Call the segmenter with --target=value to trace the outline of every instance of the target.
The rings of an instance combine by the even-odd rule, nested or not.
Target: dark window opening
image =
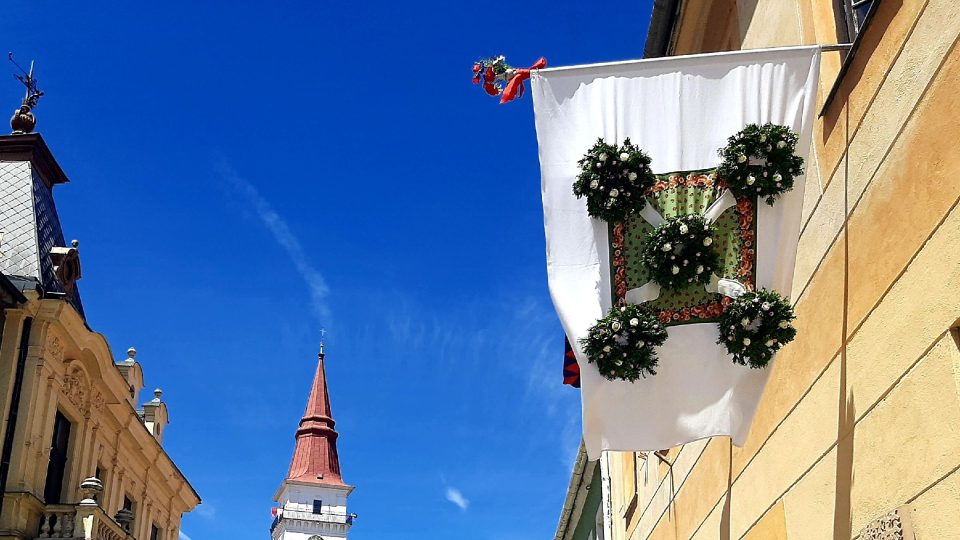
[[[95,470],[95,474],[94,477],[101,481],[105,489],[106,485],[106,481],[103,477],[102,467],[98,465]],[[94,493],[93,498],[96,501],[100,501],[103,494],[102,492],[100,493]]]
[[[57,411],[54,424],[54,428],[44,491],[44,499],[46,504],[57,504],[61,503],[64,479],[68,457],[68,450],[71,425],[69,421],[61,412]]]
[[[134,501],[128,496],[124,494],[123,502],[121,510],[117,512],[115,519],[122,528],[129,533],[132,530],[134,530],[134,525],[136,517],[136,506]]]
[[[316,514],[321,514],[322,512],[322,501],[320,500],[314,500],[313,503],[313,513]]]
[[[157,524],[152,524],[151,527],[150,540],[162,540],[160,534],[160,529],[155,525]]]
[[[873,5],[879,2],[879,0],[840,0],[847,28],[848,37],[848,41],[852,41],[860,32]]]

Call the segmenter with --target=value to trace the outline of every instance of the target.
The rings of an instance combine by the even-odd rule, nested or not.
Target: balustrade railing
[[[44,509],[41,516],[37,538],[60,538],[76,540],[135,540],[133,536],[128,533],[96,504],[79,504],[77,505],[47,505]]]
[[[315,521],[340,524],[347,524],[352,522],[352,515],[337,513],[330,513],[326,512],[320,513],[315,513],[304,511],[300,511],[284,510],[279,518],[281,519]]]
[[[74,534],[75,524],[76,506],[72,505],[48,505],[44,509],[40,524],[38,538],[75,538]]]

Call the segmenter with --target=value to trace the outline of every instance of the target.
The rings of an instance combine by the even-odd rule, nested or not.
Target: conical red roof
[[[304,415],[300,422],[296,435],[296,445],[288,474],[287,480],[324,485],[345,485],[341,477],[336,441],[339,434],[334,430],[335,422],[332,417],[324,365],[324,354],[320,352],[317,369]]]

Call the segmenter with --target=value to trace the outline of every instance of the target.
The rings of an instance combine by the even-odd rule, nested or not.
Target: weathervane
[[[324,355],[324,351],[325,339],[326,332],[325,328],[321,328],[320,333],[320,338],[319,353],[321,356]]]
[[[37,87],[37,83],[34,77],[34,61],[31,61],[29,71],[20,66],[13,58],[13,52],[8,52],[8,59],[19,69],[20,73],[14,75],[26,88],[25,95],[19,108],[15,112],[10,122],[14,134],[23,134],[32,132],[36,125],[36,119],[31,110],[37,106],[40,97],[44,95],[42,91]]]

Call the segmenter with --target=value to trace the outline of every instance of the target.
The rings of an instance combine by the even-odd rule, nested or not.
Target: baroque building
[[[796,307],[798,338],[779,353],[744,447],[733,447],[727,437],[714,437],[656,453],[606,452],[599,461],[604,529],[602,538],[610,540],[701,538],[790,539],[803,538],[872,539],[957,538],[960,527],[960,236],[960,156],[957,152],[960,69],[960,10],[949,0],[657,0],[646,42],[647,57],[809,44],[851,43],[846,51],[823,53],[813,145],[809,156],[801,234],[791,298]]]
[[[0,539],[65,538],[107,540],[177,540],[182,515],[197,506],[201,499],[161,445],[170,416],[159,388],[142,403],[139,396],[145,379],[133,347],[117,362],[106,339],[88,326],[76,281],[82,277],[78,242],[65,243],[52,189],[68,180],[40,135],[22,131],[32,130],[33,116],[25,117],[22,107],[13,123],[31,120],[21,132],[0,137],[0,352],[0,490]]]
[[[342,479],[336,442],[338,437],[332,415],[324,365],[325,355],[321,344],[316,372],[307,402],[306,409],[297,429],[295,447],[288,473],[273,498],[278,504],[271,530],[272,540],[323,540],[346,539],[357,514],[348,513],[347,500],[354,487],[346,484]]]

